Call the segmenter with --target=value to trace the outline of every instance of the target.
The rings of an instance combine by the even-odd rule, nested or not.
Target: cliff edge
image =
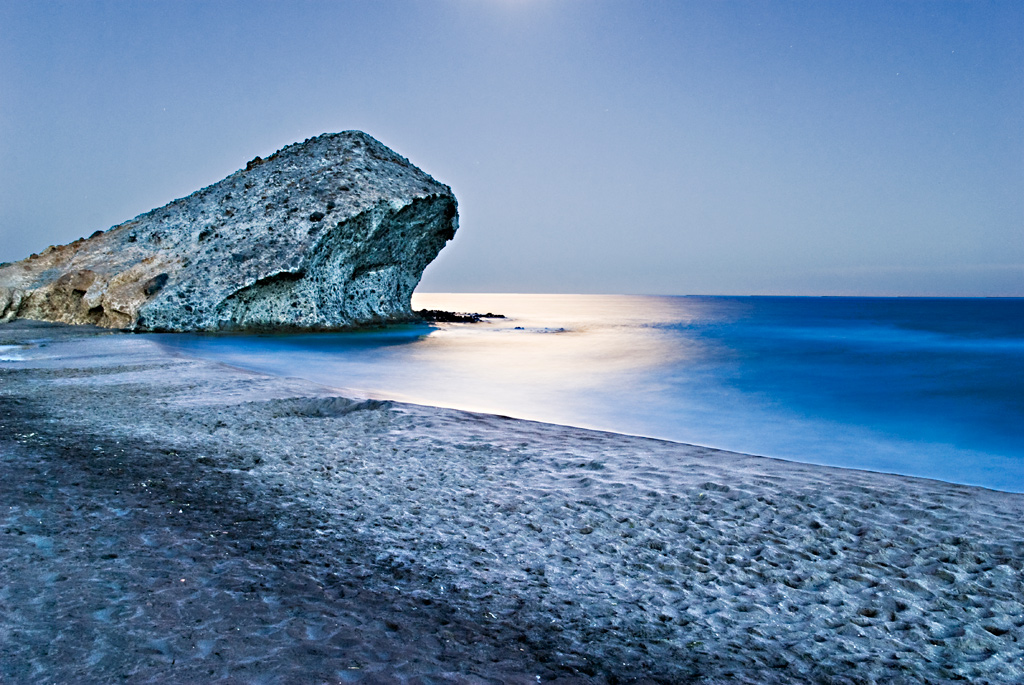
[[[451,190],[364,132],[349,131],[319,136],[285,147],[264,160],[258,157],[224,180],[86,239],[43,251],[19,262],[0,265],[0,321],[22,318],[144,331],[208,331],[341,328],[411,318],[410,297],[423,271],[457,230],[457,202]]]

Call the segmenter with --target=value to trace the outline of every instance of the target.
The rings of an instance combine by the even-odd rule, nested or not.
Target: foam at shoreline
[[[0,631],[6,651],[0,678],[7,680],[101,680],[124,676],[135,682],[288,680],[389,682],[422,678],[452,682],[597,682],[634,678],[679,682],[1012,682],[1024,679],[1024,496],[935,481],[792,463],[674,443],[451,410],[350,398],[306,381],[266,376],[172,354],[145,339],[25,323],[0,327],[0,344],[17,345],[0,365],[0,415],[4,464]]]

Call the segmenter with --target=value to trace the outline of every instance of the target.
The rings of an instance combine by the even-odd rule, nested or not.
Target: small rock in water
[[[449,312],[441,310],[431,310],[423,309],[415,312],[420,318],[427,322],[452,323],[479,323],[482,319],[495,318],[505,318],[504,315],[489,313],[484,314],[476,313],[465,313]]]

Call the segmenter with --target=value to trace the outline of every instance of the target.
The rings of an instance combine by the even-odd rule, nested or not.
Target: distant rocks
[[[484,314],[476,313],[459,313],[440,310],[430,310],[425,309],[414,312],[418,317],[424,321],[429,322],[452,323],[477,323],[484,319],[499,318],[505,318],[505,315],[489,313]]]
[[[19,262],[0,265],[0,321],[22,318],[146,331],[211,331],[339,328],[413,318],[409,299],[424,269],[458,230],[457,203],[450,189],[365,133],[350,131],[323,135],[286,147],[265,159],[256,157],[242,169],[221,181],[108,230],[64,246],[50,248]]]

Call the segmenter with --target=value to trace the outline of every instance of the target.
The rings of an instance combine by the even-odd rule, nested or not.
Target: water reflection
[[[160,341],[189,353],[269,373],[298,377],[375,396],[670,439],[809,462],[926,476],[1024,491],[1024,402],[1018,390],[1024,379],[1024,332],[1007,323],[1024,303],[964,303],[805,298],[711,298],[482,294],[416,294],[413,308],[502,313],[508,317],[479,323],[406,326],[357,333],[265,336],[156,336]]]
[[[495,295],[422,295],[413,302],[433,308],[445,306],[474,311],[489,303],[508,318],[491,320],[476,326],[439,326],[413,353],[413,359],[444,369],[446,377],[462,379],[465,383],[486,384],[486,388],[461,388],[458,395],[505,397],[516,389],[525,390],[533,402],[544,404],[552,391],[577,392],[621,383],[627,377],[644,375],[657,368],[681,363],[693,352],[683,340],[651,325],[658,322],[660,313],[669,321],[672,311],[647,308],[641,298],[593,296]]]
[[[657,325],[679,318],[679,310],[649,298],[543,295],[416,295],[413,308],[455,311],[494,311],[507,317],[474,324],[436,324],[429,326],[398,326],[376,331],[306,335],[214,336],[191,335],[158,336],[164,344],[246,368],[304,378],[327,385],[415,402],[591,427],[610,390],[642,382],[658,368],[676,365],[699,354],[697,347]]]

